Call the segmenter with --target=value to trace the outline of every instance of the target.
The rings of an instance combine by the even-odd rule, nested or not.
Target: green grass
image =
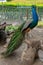
[[[26,2],[25,3],[23,2],[18,2],[20,1],[16,2],[18,1],[14,2],[16,1],[12,2],[10,1],[12,0],[7,0],[7,2],[0,2],[0,5],[9,5],[20,6],[18,5],[23,6],[32,6],[33,5],[32,1],[31,3],[29,2],[30,3]],[[34,3],[34,5],[43,7],[43,4],[40,4],[40,6],[37,2],[37,4]]]

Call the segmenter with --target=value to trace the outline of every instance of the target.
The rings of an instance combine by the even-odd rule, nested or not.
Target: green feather
[[[22,29],[25,24],[25,22],[22,24],[21,24],[12,36],[10,41],[6,50],[6,52],[4,52],[4,56],[6,57],[10,55],[11,53],[12,55],[12,52],[18,48],[19,48],[20,44],[21,45],[24,38],[24,34],[22,33]]]

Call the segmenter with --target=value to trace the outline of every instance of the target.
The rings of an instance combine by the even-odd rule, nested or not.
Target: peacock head
[[[36,6],[34,5],[32,5],[32,9],[35,9],[36,11]]]

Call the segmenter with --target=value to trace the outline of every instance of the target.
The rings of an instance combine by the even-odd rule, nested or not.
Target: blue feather
[[[24,31],[28,29],[28,28],[33,29],[38,23],[38,16],[36,11],[36,7],[34,6],[32,6],[32,15],[33,21],[27,26],[28,27],[24,29]]]
[[[34,6],[32,6],[32,15],[33,21],[29,24],[27,28],[33,29],[38,23],[38,16],[36,11],[36,7]]]
[[[33,22],[38,22],[38,16],[36,11],[36,7],[34,6],[32,6],[32,14]]]

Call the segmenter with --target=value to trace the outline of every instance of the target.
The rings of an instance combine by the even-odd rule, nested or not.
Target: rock
[[[36,48],[38,50],[40,47],[41,49],[41,41],[39,40],[34,39],[30,40],[25,39],[25,43],[30,47],[31,45],[32,48]]]
[[[22,65],[32,65],[34,61],[36,51],[35,48],[29,47],[31,48],[24,49],[24,50],[21,57]]]
[[[43,51],[41,50],[38,51],[39,58],[43,63]]]
[[[39,40],[35,40],[35,39],[31,41],[32,43],[31,44],[32,48],[36,48],[36,50],[40,49],[41,43],[41,41]]]
[[[43,50],[43,40],[41,40],[41,50]]]
[[[31,47],[33,48],[31,49],[35,48],[36,49],[35,58],[35,59],[39,58],[38,54],[38,50],[41,49],[41,41],[39,40],[34,39],[32,40],[27,41],[29,40],[25,40],[26,44],[27,44],[28,48]],[[31,51],[31,50],[30,49],[30,51]]]

